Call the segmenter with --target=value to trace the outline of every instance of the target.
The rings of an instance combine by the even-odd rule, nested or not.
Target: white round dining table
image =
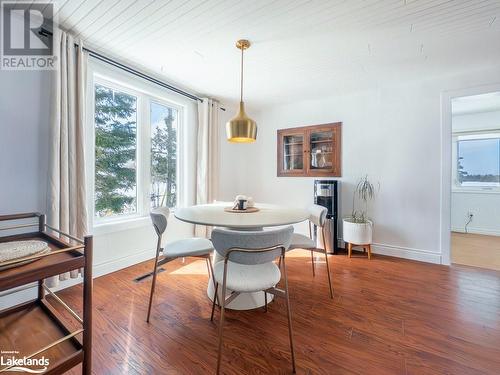
[[[174,214],[177,219],[192,224],[223,227],[239,230],[258,230],[268,227],[280,226],[294,224],[307,220],[309,216],[308,210],[304,208],[289,207],[269,204],[254,204],[260,210],[256,212],[245,212],[237,213],[224,211],[225,207],[232,207],[232,202],[216,202],[218,203],[191,206],[177,209]],[[249,310],[264,306],[265,302],[264,293],[260,292],[254,293],[242,293],[228,304],[226,308],[237,310]],[[212,301],[214,294],[214,288],[213,283],[209,280],[207,291],[208,296]],[[213,261],[214,264],[223,260],[221,255],[216,252]],[[273,295],[268,295],[268,302],[273,299]]]
[[[245,212],[237,213],[224,211],[225,208],[234,206],[231,202],[216,202],[218,203],[198,205],[177,209],[175,212],[175,218],[189,223],[203,225],[225,227],[237,229],[251,229],[286,225],[300,222],[308,219],[309,215],[307,210],[302,208],[297,208],[268,204],[257,204],[254,206],[260,210],[256,212]]]

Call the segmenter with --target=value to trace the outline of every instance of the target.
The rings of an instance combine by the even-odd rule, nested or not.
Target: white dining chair
[[[153,296],[155,289],[158,270],[160,266],[178,258],[191,257],[204,258],[206,261],[209,275],[212,279],[215,286],[215,282],[211,259],[214,249],[212,242],[204,238],[191,238],[179,240],[170,243],[166,246],[162,248],[162,237],[167,227],[170,210],[165,207],[159,207],[152,210],[150,214],[155,231],[157,235],[157,245],[155,261],[152,276],[153,274],[146,322],[149,323]]]
[[[223,285],[219,296],[220,308],[220,320],[218,342],[217,374],[220,373],[223,343],[223,331],[225,307],[241,293],[256,292],[263,291],[266,297],[266,312],[267,310],[267,293],[284,297],[286,302],[292,365],[293,373],[295,373],[295,361],[293,341],[292,322],[288,290],[288,285],[285,258],[286,251],[290,243],[294,227],[289,226],[284,228],[264,231],[238,231],[227,229],[217,228],[212,231],[212,239],[215,249],[224,259],[214,265],[215,287],[211,318],[213,320],[214,312],[219,284]],[[275,288],[283,274],[285,286],[284,290]],[[274,261],[279,256],[281,267],[277,266]],[[231,291],[230,295],[226,297],[227,290]]]
[[[326,218],[328,210],[322,206],[315,204],[309,207],[309,212],[310,214],[308,223],[309,225],[309,237],[298,233],[293,233],[292,240],[289,250],[298,249],[311,250],[312,272],[315,277],[315,267],[314,252],[319,252],[325,254],[325,259],[328,278],[329,285],[330,297],[333,298],[333,290],[330,273],[327,249],[326,251],[325,228]],[[317,247],[312,235],[312,225],[316,225],[322,231],[323,249]]]

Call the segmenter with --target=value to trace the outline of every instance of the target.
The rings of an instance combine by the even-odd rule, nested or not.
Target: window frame
[[[178,207],[184,205],[186,199],[184,183],[185,179],[184,172],[185,165],[183,156],[185,143],[184,143],[188,113],[186,105],[164,95],[153,85],[129,74],[113,69],[106,68],[98,64],[89,64],[87,84],[86,142],[87,192],[89,227],[100,232],[119,230],[142,226],[149,223],[151,176],[151,128],[150,119],[151,103],[155,103],[173,108],[177,111],[177,126],[176,187],[176,207],[169,208],[173,211]],[[95,88],[97,84],[137,97],[137,121],[136,174],[137,212],[130,214],[122,214],[104,218],[95,217]]]
[[[472,131],[456,132],[452,133],[452,192],[476,193],[495,194],[500,194],[500,186],[488,186],[484,185],[470,186],[462,186],[458,180],[458,164],[459,142],[462,141],[477,140],[500,139],[500,130],[483,130],[479,131]],[[500,164],[500,154],[499,156],[499,166]]]

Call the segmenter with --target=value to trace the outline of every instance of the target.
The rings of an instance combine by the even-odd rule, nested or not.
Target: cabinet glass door
[[[302,170],[304,166],[304,136],[300,134],[296,134],[294,135],[287,135],[283,136],[283,170],[285,171]]]
[[[310,151],[309,170],[330,170],[333,168],[334,156],[334,147],[337,147],[334,143],[334,134],[333,130],[330,129],[326,130],[315,130],[310,133],[310,142],[309,149]]]

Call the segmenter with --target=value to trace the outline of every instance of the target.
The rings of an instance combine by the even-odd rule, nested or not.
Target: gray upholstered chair
[[[330,297],[333,298],[333,291],[328,260],[328,255],[326,250],[325,231],[325,225],[327,212],[327,208],[317,205],[313,205],[309,207],[310,215],[308,225],[309,223],[309,237],[295,232],[292,237],[292,242],[288,250],[297,249],[305,249],[311,251],[312,271],[315,277],[315,271],[314,252],[319,252],[325,254],[325,259],[327,271],[329,285]],[[312,226],[313,224],[322,230],[323,249],[318,249],[312,235]]]
[[[152,276],[153,275],[146,322],[149,322],[153,297],[156,284],[157,272],[158,267],[178,258],[185,257],[192,257],[205,258],[210,275],[214,281],[211,257],[214,249],[211,241],[204,238],[191,238],[175,241],[162,248],[162,236],[167,227],[170,210],[165,207],[160,207],[152,210],[150,214],[155,231],[158,237],[156,255]]]
[[[225,306],[242,292],[256,292],[263,291],[266,297],[266,312],[267,310],[267,293],[285,297],[289,329],[289,336],[293,371],[295,374],[295,361],[293,344],[291,315],[288,292],[288,286],[285,259],[286,251],[290,243],[294,227],[289,226],[284,228],[265,231],[238,231],[227,229],[217,228],[212,231],[212,241],[216,250],[225,259],[214,265],[215,287],[211,318],[213,318],[219,284],[222,284],[222,290],[219,299],[221,311],[220,316],[217,370],[219,375],[222,355],[223,330]],[[275,287],[280,280],[283,272],[285,289],[281,290]],[[276,265],[273,260],[280,256],[280,268]],[[232,290],[231,294],[226,298],[226,290]]]

